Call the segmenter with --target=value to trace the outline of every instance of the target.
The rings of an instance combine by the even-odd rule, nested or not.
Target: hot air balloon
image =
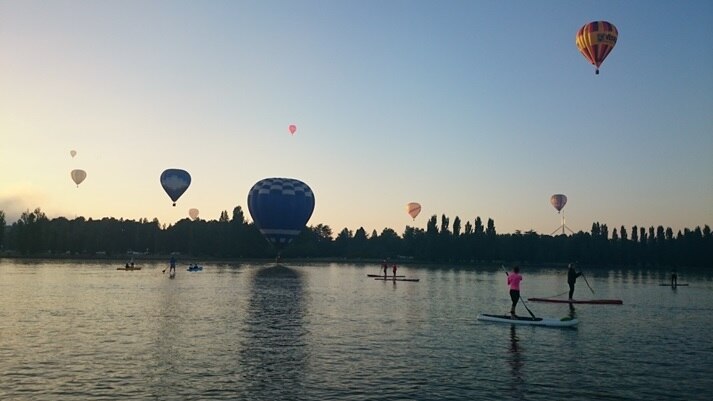
[[[594,65],[596,69],[595,74],[599,74],[599,68],[600,66],[616,44],[618,36],[618,29],[612,24],[605,21],[596,21],[583,25],[577,32],[575,41],[578,49],[590,63]]]
[[[197,219],[199,214],[199,210],[196,208],[191,208],[190,210],[189,208],[188,214],[191,219],[195,220]]]
[[[73,159],[76,156],[77,152],[76,150],[70,150],[70,154]]]
[[[172,199],[174,208],[176,206],[176,202],[187,189],[191,182],[191,177],[189,173],[184,170],[178,169],[167,169],[160,175],[160,182],[163,188],[170,198]]]
[[[291,134],[294,135],[297,129],[296,125],[292,124],[291,126],[290,124],[288,128]]]
[[[87,175],[87,174],[84,170],[80,169],[74,169],[76,170],[72,170],[70,174],[72,179],[77,186],[78,187],[85,179]]]
[[[258,229],[263,235],[278,251],[278,256],[285,247],[299,235],[311,217],[315,204],[315,197],[309,186],[303,182],[296,179],[284,178],[267,178],[257,182],[249,192],[247,201],[250,214]]]
[[[551,196],[550,201],[552,205],[558,212],[559,213],[564,207],[567,202],[567,197],[563,194],[555,194]]]
[[[415,218],[417,217],[421,210],[421,205],[415,202],[411,202],[406,205],[406,209],[408,213],[412,218],[415,222]]]

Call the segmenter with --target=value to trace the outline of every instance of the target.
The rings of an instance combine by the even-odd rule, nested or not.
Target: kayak
[[[375,278],[375,280],[388,281],[402,281],[417,282],[421,279],[416,279],[398,278],[398,277],[394,279],[395,278],[387,278],[385,279],[382,277],[378,278]]]
[[[559,319],[555,318],[537,318],[518,316],[514,318],[508,315],[479,314],[476,320],[513,324],[558,327],[572,327],[578,325],[578,319],[567,318],[569,317]]]
[[[141,267],[119,267],[121,268],[117,268],[117,270],[127,271],[140,270],[141,270]]]
[[[601,299],[579,300],[558,299],[552,298],[528,298],[528,301],[539,302],[563,303],[576,304],[602,304],[619,305],[623,304],[623,300],[613,299]]]
[[[379,277],[383,278],[385,276],[382,274],[367,274],[367,277]],[[404,275],[397,275],[396,277],[398,278],[402,278],[406,276]],[[388,275],[387,277],[391,278],[395,277],[393,275]]]

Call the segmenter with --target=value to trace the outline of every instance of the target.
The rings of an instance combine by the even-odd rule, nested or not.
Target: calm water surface
[[[202,272],[190,273],[181,267],[175,280],[162,273],[165,264],[141,263],[142,271],[124,272],[107,263],[0,260],[0,400],[72,400],[105,399],[205,400],[218,399],[275,400],[707,400],[713,398],[713,279],[711,272],[679,271],[680,282],[690,282],[690,287],[661,287],[667,272],[652,270],[595,270],[584,272],[595,294],[579,279],[575,298],[620,298],[624,306],[578,305],[573,311],[566,305],[529,302],[528,306],[537,316],[560,317],[573,314],[581,320],[578,329],[523,327],[475,321],[478,313],[505,313],[510,307],[503,271],[449,267],[403,267],[398,271],[421,282],[383,282],[367,278],[365,274],[378,272],[378,266],[346,264],[301,265],[205,264]],[[524,270],[523,297],[550,296],[566,292],[566,271],[553,269]],[[518,314],[528,314],[521,305]]]

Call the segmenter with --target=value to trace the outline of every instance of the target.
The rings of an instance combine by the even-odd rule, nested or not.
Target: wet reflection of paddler
[[[522,376],[522,368],[524,364],[522,356],[522,349],[519,343],[519,338],[518,338],[515,325],[511,325],[510,332],[510,342],[508,358],[508,362],[511,368],[511,373],[512,377],[511,384],[511,388],[515,394],[514,399],[523,399],[524,395],[524,390],[523,386],[525,382]]]

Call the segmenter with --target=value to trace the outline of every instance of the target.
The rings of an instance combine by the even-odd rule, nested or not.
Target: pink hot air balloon
[[[566,195],[562,194],[555,194],[551,196],[550,201],[552,205],[558,212],[558,213],[563,209],[567,202],[567,198]]]
[[[196,208],[190,208],[188,212],[189,216],[192,220],[196,220],[198,218],[199,214],[199,210]]]
[[[414,221],[415,219],[421,211],[421,205],[415,202],[411,202],[406,205],[406,207],[407,213],[411,216]]]
[[[297,129],[296,125],[292,124],[291,126],[290,124],[288,128],[291,134],[294,135]]]

